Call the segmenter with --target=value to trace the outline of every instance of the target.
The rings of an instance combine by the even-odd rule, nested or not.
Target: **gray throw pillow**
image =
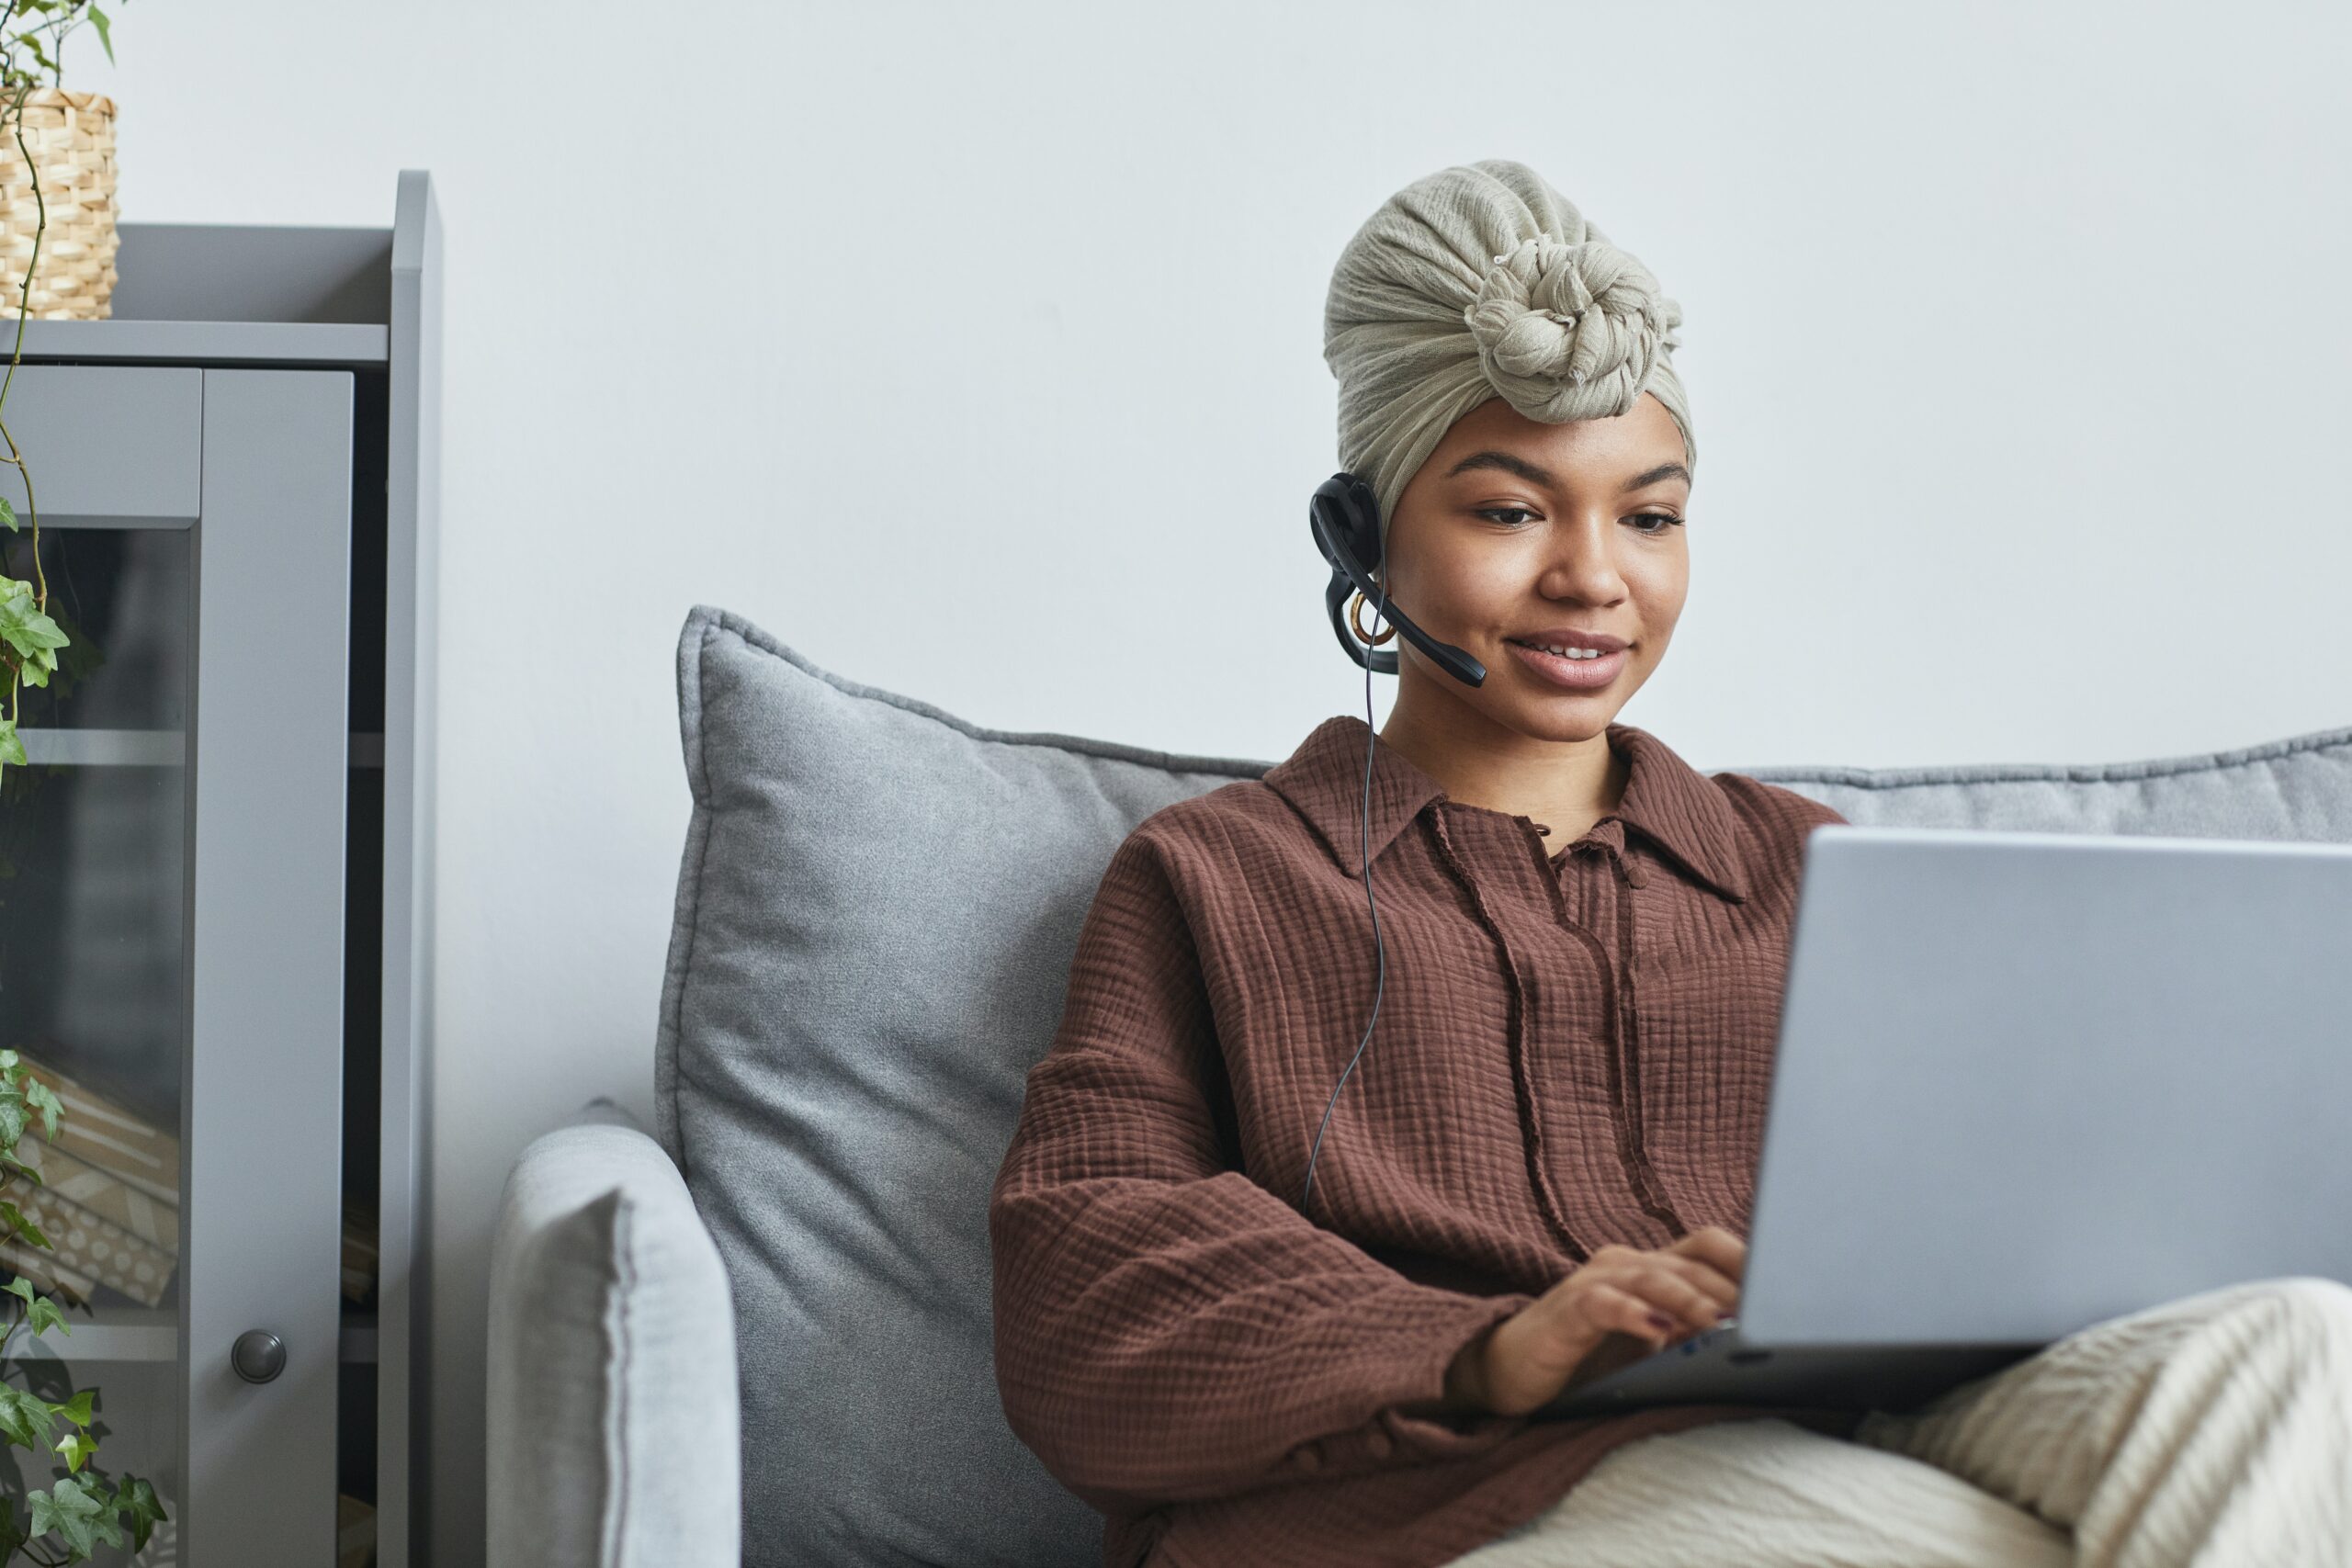
[[[987,730],[923,703],[832,676],[734,614],[696,605],[677,645],[680,715],[692,809],[662,1007],[656,1068],[658,1136],[682,1171],[731,1277],[741,1347],[744,1562],[753,1565],[1007,1564],[1007,1568],[1092,1568],[1101,1562],[1102,1518],[1056,1483],[1005,1424],[992,1365],[987,1198],[1016,1122],[1027,1073],[1053,1039],[1080,923],[1110,856],[1136,822],[1166,804],[1263,771],[1268,763],[1181,756],[1063,735]]]

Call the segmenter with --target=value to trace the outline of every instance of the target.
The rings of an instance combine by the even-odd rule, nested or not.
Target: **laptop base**
[[[1900,1412],[1914,1408],[1964,1382],[2024,1359],[2042,1347],[2036,1345],[1904,1345],[1761,1347],[1745,1340],[1736,1325],[1710,1329],[1600,1377],[1575,1385],[1532,1415],[1536,1419],[1586,1417],[1662,1404],[1746,1404]]]

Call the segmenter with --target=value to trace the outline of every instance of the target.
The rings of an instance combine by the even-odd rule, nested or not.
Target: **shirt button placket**
[[[1627,1004],[1630,1009],[1634,972],[1636,966],[1638,947],[1635,916],[1638,900],[1621,895],[1618,904],[1621,978],[1627,991]],[[1643,864],[1621,855],[1617,861],[1617,869],[1624,886],[1636,891],[1647,887],[1652,874]]]
[[[1645,1209],[1679,1236],[1689,1229],[1668,1203],[1649,1160],[1641,1128],[1638,1029],[1635,1020],[1634,973],[1637,962],[1634,912],[1636,901],[1622,889],[1640,889],[1647,885],[1649,873],[1617,851],[1611,858],[1623,886],[1617,902],[1618,980],[1621,992],[1617,1032],[1621,1043],[1627,1099],[1625,1109],[1632,1121],[1637,1180],[1649,1193],[1643,1201]]]

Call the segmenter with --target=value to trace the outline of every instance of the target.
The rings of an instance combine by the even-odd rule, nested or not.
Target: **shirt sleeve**
[[[1029,1074],[1020,1120],[989,1197],[994,1359],[1009,1426],[1064,1485],[1101,1510],[1229,1495],[1272,1483],[1341,1475],[1485,1451],[1523,1427],[1528,1416],[1404,1415],[1396,1406],[1440,1399],[1456,1349],[1534,1299],[1524,1292],[1480,1296],[1419,1284],[1322,1226],[1229,1164],[1221,1127],[1232,1117],[1212,1007],[1193,937],[1159,849],[1132,834],[1113,857],[1080,930],[1056,1039]]]

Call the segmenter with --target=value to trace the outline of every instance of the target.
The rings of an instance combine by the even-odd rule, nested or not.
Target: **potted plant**
[[[0,527],[15,534],[30,521],[30,578],[19,580],[0,570],[0,664],[7,673],[6,710],[0,713],[0,772],[28,761],[17,729],[21,685],[46,685],[70,639],[48,612],[49,586],[40,558],[40,534],[31,468],[6,423],[6,399],[21,355],[24,321],[34,313],[46,318],[96,319],[107,316],[116,244],[112,101],[96,94],[63,89],[60,62],[63,39],[87,20],[111,62],[110,20],[95,0],[0,0],[0,307],[13,299],[18,321],[6,376],[0,384],[0,463],[16,468],[24,482],[27,518],[21,521],[6,497],[0,497]],[[63,231],[49,274],[40,272],[41,252],[51,221],[43,170],[68,186],[59,194]],[[28,122],[41,149],[38,156],[26,141]],[[30,213],[17,191],[20,184],[30,193]]]

